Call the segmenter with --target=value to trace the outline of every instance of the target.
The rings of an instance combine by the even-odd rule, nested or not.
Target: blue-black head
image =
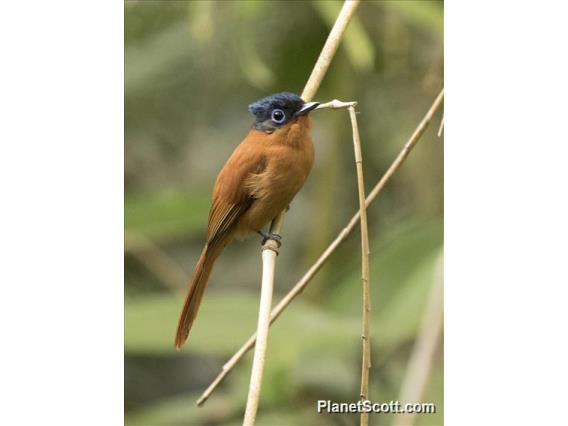
[[[281,92],[261,99],[249,105],[248,109],[255,117],[254,127],[259,130],[271,132],[310,112],[318,106],[319,102],[304,102],[298,95],[288,92]]]

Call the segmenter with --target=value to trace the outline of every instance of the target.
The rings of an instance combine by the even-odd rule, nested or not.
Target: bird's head
[[[304,102],[298,95],[288,92],[281,92],[261,99],[249,105],[248,109],[255,117],[255,121],[254,126],[257,130],[261,130],[270,133],[302,116],[304,116],[317,107],[319,102]]]

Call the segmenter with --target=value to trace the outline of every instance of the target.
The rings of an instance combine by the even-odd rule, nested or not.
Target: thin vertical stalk
[[[274,275],[274,268],[263,268],[260,307],[258,318],[257,337],[257,343],[254,355],[249,392],[243,425],[254,425],[258,408],[260,391],[266,355],[268,334],[270,323],[270,312],[272,303],[272,299]],[[263,264],[266,264],[268,256],[275,256],[275,254],[271,249],[266,249],[262,251]]]
[[[348,110],[351,122],[353,139],[354,152],[357,176],[360,222],[361,236],[362,280],[362,337],[362,365],[360,395],[361,402],[369,399],[369,373],[371,365],[371,350],[369,316],[371,307],[370,304],[370,284],[369,257],[370,251],[369,246],[368,229],[365,198],[365,189],[362,162],[362,157],[360,137],[356,116],[356,112],[354,106],[349,106]],[[367,426],[369,421],[369,413],[362,411],[360,419],[361,426]]]

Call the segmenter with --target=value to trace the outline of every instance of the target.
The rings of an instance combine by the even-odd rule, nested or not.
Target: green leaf
[[[326,395],[333,395],[340,397],[350,390],[357,389],[360,378],[353,367],[354,359],[358,359],[359,353],[361,346],[360,339],[353,339],[351,347],[352,354],[348,356],[337,354],[330,356],[321,353],[308,355],[301,357],[300,362],[296,363],[294,371],[294,380],[304,389],[324,389]]]
[[[243,389],[234,389],[228,395],[222,392],[216,393],[214,398],[209,399],[204,406],[198,407],[194,404],[199,395],[194,393],[178,395],[160,401],[126,415],[125,426],[157,426],[223,424],[228,426],[241,425],[245,407],[243,398],[246,397],[246,387]],[[309,424],[326,424],[324,418],[316,413],[313,407],[297,410],[278,410],[272,409],[263,398],[262,403],[262,409],[259,411],[256,424],[260,426],[267,425],[297,425],[304,424],[309,418]],[[263,385],[263,392],[267,384]],[[237,391],[241,395],[236,395]]]
[[[236,397],[226,398],[221,394],[209,400],[205,406],[201,407],[197,407],[195,403],[199,396],[196,392],[189,394],[182,394],[161,400],[141,409],[136,410],[132,412],[128,412],[125,417],[125,422],[126,426],[151,426],[211,424],[225,419],[228,413],[236,412],[241,409],[240,402]]]
[[[161,192],[127,197],[125,201],[125,232],[139,233],[155,241],[182,238],[193,233],[202,231],[206,226],[210,200],[210,196],[203,193],[188,193],[172,190],[167,190]]]
[[[379,5],[384,6],[399,14],[412,23],[423,29],[428,31],[433,34],[443,37],[444,20],[443,13],[443,3],[437,1],[409,0],[403,1],[393,1],[374,3]]]
[[[407,339],[417,325],[421,318],[425,295],[432,284],[435,262],[443,240],[443,225],[441,221],[434,221],[411,224],[402,224],[379,236],[372,238],[370,249],[371,316],[373,332],[378,344],[392,345]],[[354,318],[360,318],[361,285],[359,259],[352,267],[352,272],[344,282],[333,288],[329,301],[330,311]]]
[[[125,67],[125,96],[147,91],[153,86],[151,82],[158,80],[163,73],[174,67],[183,57],[190,57],[195,54],[196,50],[191,41],[186,23],[182,21],[170,25],[160,32],[147,40],[139,43],[129,45],[124,57]]]
[[[185,350],[195,353],[224,355],[235,351],[256,329],[256,325],[259,301],[258,296],[246,293],[223,293],[209,293],[201,306],[199,316],[193,327]],[[359,320],[336,319],[332,313],[327,313],[297,300],[280,319],[273,325],[270,338],[269,354],[276,359],[294,358],[300,351],[331,351],[357,337],[360,331]],[[183,299],[181,293],[179,297],[163,295],[134,300],[127,300],[125,304],[125,349],[127,353],[160,354],[176,355],[172,344]]]
[[[430,290],[434,283],[434,273],[440,254],[439,250],[431,254],[418,265],[401,285],[401,289],[390,302],[376,317],[376,323],[375,327],[377,338],[384,346],[392,346],[416,335],[424,314],[425,309],[428,302],[428,297]]]
[[[201,307],[199,316],[192,329],[189,340],[184,350],[196,353],[207,354],[213,353],[220,354],[228,353],[238,347],[249,335],[255,328],[255,318],[258,307],[255,298],[242,294],[229,295],[212,293],[207,295]],[[160,354],[168,354],[175,355],[173,344],[178,318],[183,302],[183,295],[179,294],[177,298],[169,295],[150,297],[125,303],[125,349],[127,353]]]

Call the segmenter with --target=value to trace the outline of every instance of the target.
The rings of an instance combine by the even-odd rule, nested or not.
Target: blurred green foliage
[[[125,6],[125,297],[125,404],[127,425],[241,424],[249,379],[250,353],[201,409],[193,403],[229,356],[252,334],[256,324],[260,270],[259,241],[254,238],[230,246],[219,260],[188,343],[180,354],[173,350],[173,338],[185,288],[204,239],[212,184],[221,166],[253,122],[246,108],[251,101],[282,89],[300,93],[342,3],[335,1],[302,2],[270,1],[126,1]],[[358,101],[366,183],[369,191],[401,148],[443,84],[443,3],[438,1],[364,1],[316,97],[324,102],[333,98]],[[432,127],[368,212],[371,233],[372,339],[371,400],[380,402],[398,398],[410,351],[421,321],[443,242],[443,141],[435,136],[439,115]],[[329,424],[340,425],[359,424],[356,415],[325,415],[316,413],[316,400],[357,401],[359,392],[361,308],[360,249],[357,229],[307,288],[272,327],[258,425]],[[276,300],[291,287],[351,217],[358,205],[349,122],[345,112],[330,111],[313,113],[316,162],[313,172],[285,218],[284,243],[277,265]],[[416,417],[419,425],[435,425],[443,422],[443,363],[440,343],[423,401],[436,402],[438,413]],[[371,425],[392,424],[392,415],[371,415]]]
[[[124,204],[125,212],[125,231],[144,234],[148,238],[164,241],[188,236],[206,226],[210,200],[209,194],[203,193],[193,194],[171,190],[165,190],[125,198]]]

